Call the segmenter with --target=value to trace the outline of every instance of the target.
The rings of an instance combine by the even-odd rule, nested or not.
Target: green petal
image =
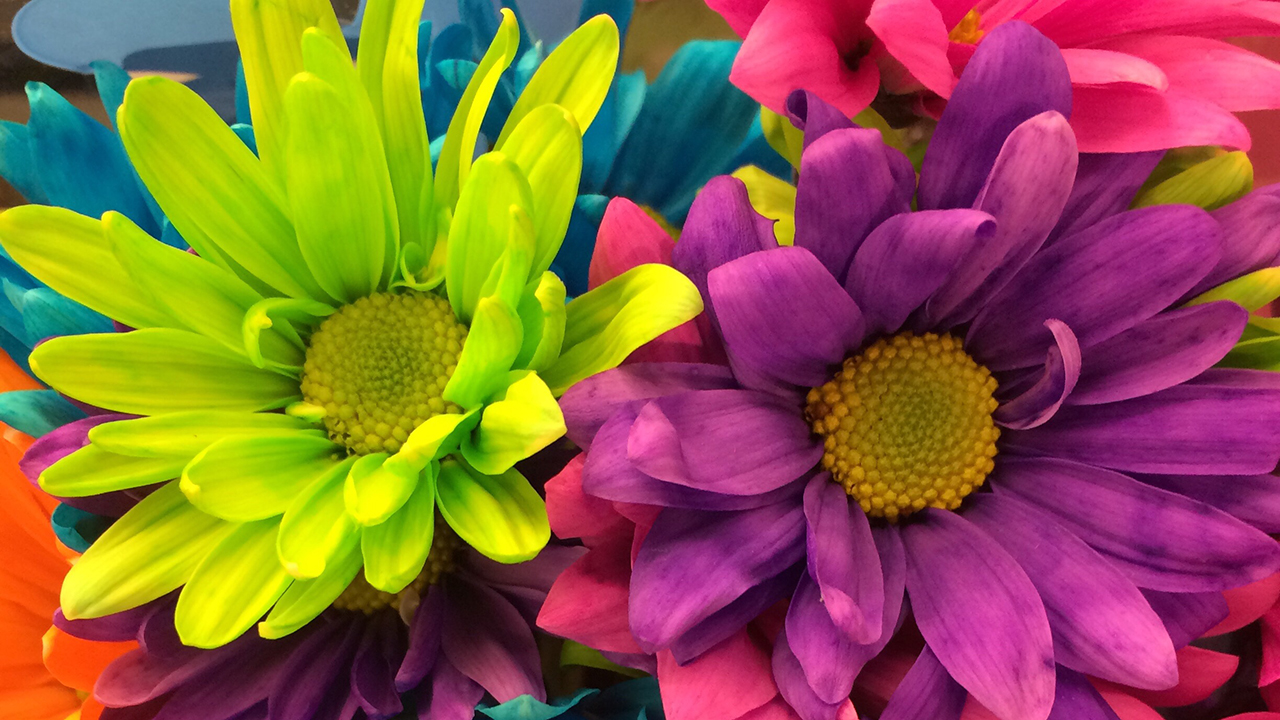
[[[327,571],[329,562],[349,539],[357,534],[358,527],[346,511],[343,495],[346,478],[356,458],[349,457],[336,464],[327,472],[304,489],[293,501],[283,515],[277,547],[279,559],[288,573],[300,579],[316,578]]]
[[[334,312],[334,307],[313,300],[273,297],[258,301],[244,313],[241,326],[243,344],[250,361],[257,367],[266,367],[262,346],[275,342],[269,338],[264,341],[262,334],[264,330],[273,330],[268,336],[277,334],[290,341],[299,337],[295,327],[311,328],[317,325],[326,317]]]
[[[254,154],[201,98],[184,85],[159,77],[145,77],[129,84],[119,115],[120,134],[137,171],[173,225],[200,256],[239,271],[240,277],[260,291],[262,283],[288,296],[330,300],[307,270],[288,212],[288,202],[279,179],[270,176]]]
[[[435,486],[436,464],[432,463],[423,470],[416,488],[402,507],[381,524],[365,528],[361,541],[366,579],[374,588],[391,593],[398,593],[411,583],[421,572],[431,549],[434,530]]]
[[[500,149],[519,123],[540,106],[551,103],[561,105],[575,117],[583,133],[591,125],[608,92],[618,65],[619,37],[617,25],[609,15],[600,14],[581,25],[548,55],[531,78],[512,109],[495,145],[495,149]]]
[[[89,430],[88,437],[94,445],[106,451],[137,457],[176,457],[190,459],[217,441],[230,437],[251,437],[291,430],[299,432],[316,430],[315,426],[300,419],[277,413],[252,413],[228,411],[187,411],[101,424]]]
[[[275,549],[278,524],[274,519],[240,525],[206,556],[180,594],[175,613],[175,628],[184,645],[208,649],[220,647],[236,639],[263,617],[293,581],[278,562]]]
[[[330,0],[231,0],[231,18],[243,65],[251,116],[259,151],[264,163],[278,180],[283,177],[284,146],[286,130],[282,104],[285,90],[293,76],[304,69],[300,42],[306,28],[317,27],[336,44],[347,47]]]
[[[442,394],[442,398],[469,410],[478,407],[503,386],[522,345],[523,332],[518,314],[501,301],[488,297],[481,300],[474,317],[456,368]]]
[[[519,472],[513,469],[496,476],[484,475],[460,462],[448,460],[441,463],[437,487],[437,500],[442,516],[461,539],[489,558],[505,563],[525,562],[536,556],[549,540],[550,532],[545,505],[542,499]]]
[[[300,395],[298,380],[257,368],[213,340],[186,331],[154,328],[119,334],[98,334],[57,337],[37,347],[29,357],[33,372],[52,387],[83,402],[119,412],[148,415],[199,409],[255,412],[283,407]]]
[[[479,411],[473,410],[463,414],[447,413],[433,416],[429,418],[412,431],[395,456],[419,470],[432,460],[440,458],[456,449],[464,435],[472,430],[479,421]]]
[[[398,262],[398,266],[400,278],[392,283],[393,288],[404,287],[425,292],[435,289],[444,280],[443,273],[444,268],[443,263],[432,265],[431,258],[427,253],[423,246],[416,243],[409,243],[402,246]],[[428,235],[424,230],[424,236]]]
[[[15,262],[53,290],[92,309],[132,327],[171,327],[178,324],[133,278],[112,252],[100,222],[62,208],[27,205],[11,209],[0,215],[0,243]]]
[[[1199,163],[1156,185],[1143,191],[1133,203],[1134,208],[1170,204],[1190,204],[1209,210],[1215,210],[1240,198],[1252,190],[1254,177],[1253,167],[1247,155],[1243,152],[1238,151],[1223,154]]]
[[[1235,346],[1223,359],[1219,364],[1224,367],[1241,368],[1270,371],[1280,370],[1280,337],[1269,336],[1240,341]]]
[[[1256,271],[1227,282],[1205,292],[1189,301],[1186,305],[1195,305],[1222,300],[1229,300],[1235,302],[1251,312],[1258,310],[1280,297],[1280,268],[1273,267]]]
[[[274,517],[283,513],[305,488],[325,475],[337,463],[342,449],[317,431],[260,434],[250,437],[231,437],[215,442],[195,457],[182,474],[181,488],[193,505],[205,512],[231,521],[244,522]]]
[[[530,264],[532,260],[534,239],[526,236],[523,216],[531,217],[533,213],[532,191],[517,165],[501,153],[491,152],[478,159],[459,200],[455,217],[450,227],[445,272],[446,291],[451,305],[460,321],[469,323],[494,268],[513,244],[527,244]]]
[[[107,530],[70,569],[61,589],[61,608],[68,619],[96,618],[133,608],[161,597],[184,584],[208,552],[220,543],[236,526],[201,512],[189,504],[176,483],[171,482],[146,497]]]
[[[535,277],[547,270],[562,245],[577,195],[582,163],[582,142],[581,133],[573,115],[559,105],[543,105],[530,112],[515,128],[502,150],[519,168],[531,188],[532,210],[536,249],[530,277]]]
[[[418,471],[402,463],[387,463],[389,457],[385,452],[362,456],[353,466],[347,476],[344,488],[344,499],[347,511],[360,525],[371,526],[385,522],[390,516],[404,505],[418,484]]]
[[[263,300],[262,296],[230,272],[204,259],[162,243],[149,236],[125,216],[109,211],[101,221],[107,244],[126,271],[162,306],[185,327],[218,341],[238,354],[246,354],[241,327],[244,314],[257,303]],[[301,367],[304,357],[300,341],[296,344],[277,334],[268,336],[262,344],[261,351],[275,367]]]
[[[702,310],[702,300],[695,286],[675,269],[665,265],[647,264],[634,268],[570,302],[567,307],[566,332],[562,354],[541,376],[558,396],[574,383],[596,373],[615,367],[638,347],[697,316]]]
[[[437,163],[435,183],[435,201],[439,209],[446,211],[453,208],[472,168],[472,161],[482,122],[495,89],[502,74],[513,60],[519,44],[519,33],[514,13],[503,7],[501,23],[493,40],[483,56],[457,105],[446,134]]]
[[[766,140],[772,148],[795,168],[799,169],[803,145],[803,131],[793,125],[789,119],[762,106],[760,115],[762,129]]]
[[[566,289],[559,277],[551,272],[544,272],[534,293],[522,298],[518,312],[523,329],[523,345],[513,367],[539,371],[550,365],[560,354],[565,331],[566,313],[565,303]]]
[[[269,639],[279,639],[303,627],[329,607],[353,581],[361,568],[362,560],[359,542],[359,534],[353,532],[345,537],[333,560],[318,577],[308,580],[295,580],[277,602],[265,620],[258,625],[260,636]]]
[[[289,132],[286,144],[286,186],[302,255],[318,283],[329,295],[348,303],[373,293],[382,282],[388,250],[398,252],[398,223],[386,161],[367,99],[341,95],[335,86],[306,71],[293,78],[284,99]],[[331,45],[327,39],[310,34],[307,40]]]
[[[561,410],[550,390],[536,373],[525,371],[510,374],[514,378],[503,396],[485,407],[479,424],[472,435],[464,439],[461,448],[462,455],[473,468],[487,475],[496,475],[507,471],[517,462],[534,454],[564,435],[566,428]]]
[[[796,190],[795,186],[768,173],[756,166],[750,165],[735,171],[732,175],[744,183],[748,192],[750,203],[757,212],[774,221],[774,233],[780,247],[793,245],[795,230],[795,208]]]
[[[52,495],[63,497],[82,497],[148,485],[177,478],[190,458],[176,457],[142,458],[115,454],[94,445],[87,445],[66,456],[45,470],[39,480],[41,488]]]

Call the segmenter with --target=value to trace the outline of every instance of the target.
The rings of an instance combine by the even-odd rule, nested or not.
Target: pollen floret
[[[369,584],[361,572],[334,602],[333,606],[337,609],[363,613],[367,615],[388,607],[399,610],[402,599],[408,596],[421,597],[429,586],[438,584],[456,568],[456,554],[462,543],[437,514],[431,548],[422,571],[405,589],[393,594],[376,589]]]
[[[996,380],[964,351],[961,341],[949,335],[904,333],[881,339],[856,356],[846,359],[840,371],[829,382],[808,392],[806,416],[816,434],[824,438],[823,466],[869,516],[895,520],[927,507],[955,510],[965,497],[981,486],[992,470],[999,431],[992,418]]]
[[[458,320],[446,299],[432,293],[410,292],[402,294],[380,293],[361,298],[327,318],[310,338],[301,385],[304,401],[325,408],[324,423],[332,439],[359,455],[380,452],[395,453],[415,427],[437,414],[462,412],[458,407],[443,400],[442,393],[456,367],[468,331]]]

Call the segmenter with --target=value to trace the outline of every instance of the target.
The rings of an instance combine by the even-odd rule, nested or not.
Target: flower
[[[177,630],[185,643],[210,648],[230,642],[272,609],[289,616],[288,633],[339,600],[360,566],[377,589],[396,594],[418,580],[430,548],[436,510],[461,540],[502,563],[532,559],[550,536],[542,500],[514,466],[564,433],[555,396],[583,377],[615,365],[637,346],[700,312],[701,300],[687,280],[668,267],[646,266],[565,306],[563,283],[546,270],[563,238],[577,185],[581,131],[599,107],[616,64],[617,34],[608,17],[588,22],[551,54],[525,87],[492,151],[474,160],[472,150],[496,78],[512,60],[519,32],[510,12],[472,79],[431,173],[417,81],[416,46],[420,3],[383,1],[366,7],[361,57],[353,68],[329,2],[310,0],[286,7],[241,0],[232,4],[253,114],[256,155],[188,88],[158,77],[131,82],[119,113],[120,135],[138,173],[195,255],[158,242],[121,213],[107,212],[101,222],[61,209],[25,205],[0,215],[0,242],[19,265],[53,289],[135,331],[54,338],[32,352],[31,368],[53,388],[88,404],[137,417],[94,426],[85,445],[41,473],[42,487],[60,497],[88,496],[162,483],[101,536],[67,576],[61,608],[73,620],[120,612],[184,587],[176,609]]]
[[[1128,152],[1196,145],[1223,145],[1248,150],[1249,133],[1231,112],[1280,107],[1280,65],[1217,39],[1228,36],[1280,34],[1280,14],[1272,3],[1256,0],[1226,2],[1166,0],[1139,4],[1074,0],[1066,2],[944,2],[933,0],[709,0],[745,40],[734,67],[732,81],[762,103],[780,112],[788,93],[796,87],[813,91],[851,117],[870,104],[882,87],[893,94],[922,92],[926,108],[932,98],[951,99],[960,73],[996,27],[1011,21],[1029,22],[1061,48],[1072,78],[1072,123],[1082,152]]]
[[[660,717],[661,707],[657,681],[651,677],[643,677],[616,684],[601,690],[589,688],[580,691],[575,695],[562,698],[548,704],[526,695],[496,706],[476,708],[481,714],[493,720],[550,720],[557,718],[568,720],[643,720],[647,717]]]
[[[796,93],[787,104],[806,133],[796,199],[794,247],[777,247],[770,222],[751,209],[743,184],[718,178],[696,200],[671,259],[704,293],[710,340],[722,342],[728,365],[664,362],[626,365],[578,384],[561,399],[571,440],[586,451],[581,489],[597,499],[662,507],[635,553],[628,585],[629,629],[643,652],[671,651],[676,662],[692,661],[782,598],[791,600],[771,661],[779,692],[804,720],[835,717],[861,668],[890,641],[907,601],[927,647],[903,684],[905,696],[937,703],[927,717],[947,717],[969,693],[1002,720],[1044,720],[1052,709],[1065,717],[1098,703],[1082,674],[1158,690],[1178,681],[1174,643],[1154,606],[1255,582],[1280,568],[1271,508],[1242,508],[1248,489],[1269,484],[1280,455],[1280,377],[1267,372],[1213,368],[1240,337],[1248,312],[1231,301],[1196,303],[1202,292],[1276,262],[1280,239],[1268,212],[1275,190],[1262,190],[1213,212],[1180,204],[1126,210],[1159,158],[1156,154],[1081,156],[1066,117],[1071,82],[1059,50],[1031,26],[1016,21],[993,29],[973,56],[938,125],[917,180],[907,160],[812,94]]]

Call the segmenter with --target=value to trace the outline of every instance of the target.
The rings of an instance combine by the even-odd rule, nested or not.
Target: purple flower
[[[1213,368],[1240,337],[1248,312],[1231,302],[1185,303],[1206,289],[1274,263],[1280,248],[1275,190],[1264,190],[1212,214],[1187,205],[1126,210],[1160,155],[1079,155],[1069,123],[1071,82],[1059,50],[1030,26],[1015,21],[995,29],[977,50],[943,115],[917,180],[908,160],[811,94],[795,92],[787,106],[806,137],[796,201],[795,247],[779,247],[737,180],[714,179],[695,202],[672,259],[698,286],[730,366],[673,363],[629,365],[588,379],[563,397],[570,437],[587,451],[582,488],[599,499],[664,507],[635,556],[630,586],[630,626],[641,648],[689,662],[783,597],[791,602],[772,660],[780,692],[805,720],[831,719],[866,661],[882,650],[910,608],[927,646],[883,718],[957,718],[967,692],[1004,720],[1112,717],[1081,673],[1153,690],[1176,683],[1175,648],[1216,622],[1221,592],[1280,570],[1280,548],[1264,533],[1280,530],[1280,516],[1245,507],[1245,495],[1280,482],[1269,474],[1280,459],[1280,374]]]

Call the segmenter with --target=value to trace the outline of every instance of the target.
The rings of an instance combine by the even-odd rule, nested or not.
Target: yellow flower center
[[[877,341],[861,353],[845,360],[841,369],[829,382],[808,392],[806,416],[814,431],[824,439],[823,465],[869,515],[894,521],[927,507],[955,510],[965,497],[981,486],[992,470],[999,430],[993,423],[995,378],[964,351],[961,341],[949,335],[903,333]]]
[[[974,9],[969,11],[949,33],[949,39],[953,42],[967,44],[977,44],[986,33],[980,29],[981,13]]]
[[[333,607],[342,610],[361,612],[367,615],[388,607],[400,610],[401,601],[409,597],[420,598],[429,586],[437,584],[455,569],[455,553],[461,546],[461,542],[437,514],[431,548],[423,569],[419,576],[403,590],[395,594],[379,590],[370,585],[361,572],[333,603]]]
[[[305,402],[325,408],[324,422],[331,438],[356,454],[397,451],[411,432],[430,417],[445,413],[460,413],[462,409],[442,399],[443,390],[454,372],[468,331],[456,318],[447,300],[431,293],[411,292],[403,294],[380,293],[357,300],[327,318],[312,335],[306,354],[301,389]]]

